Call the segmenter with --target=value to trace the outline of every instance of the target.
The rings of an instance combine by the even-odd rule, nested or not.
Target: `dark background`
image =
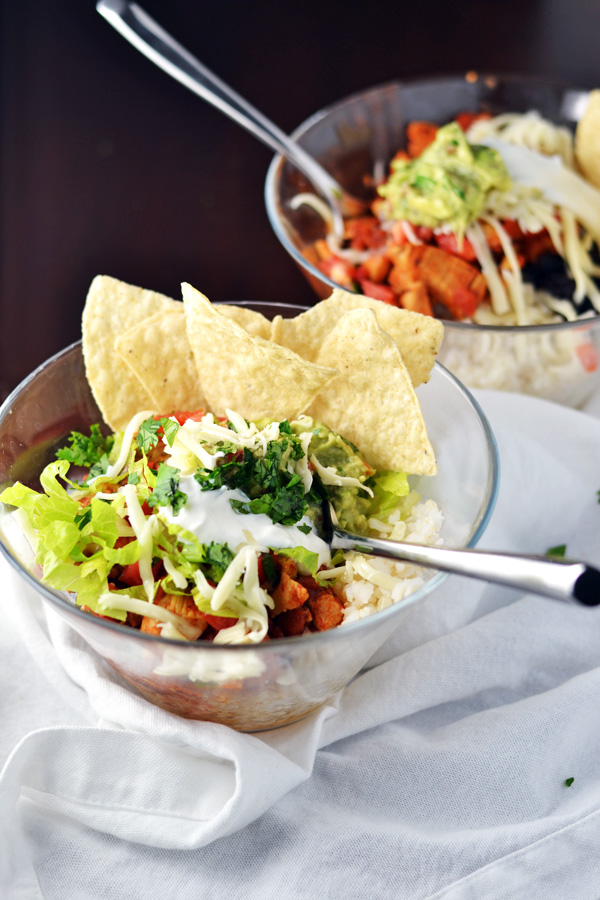
[[[314,295],[270,231],[263,201],[263,182],[272,153],[254,138],[159,70],[134,49],[96,12],[93,0],[1,0],[1,87],[0,400],[38,363],[79,337],[81,314],[88,286],[95,273],[107,274],[178,297],[180,281],[188,280],[214,300],[259,299],[311,303]],[[589,0],[436,0],[345,2],[264,0],[221,0],[217,2],[140,0],[140,5],[216,73],[288,132],[318,109],[354,91],[392,79],[469,70],[540,75],[586,88],[600,86],[600,2]]]

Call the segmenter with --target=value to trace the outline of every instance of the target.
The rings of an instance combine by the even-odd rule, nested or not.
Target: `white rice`
[[[345,572],[336,583],[335,590],[345,601],[343,625],[367,617],[404,599],[422,587],[426,580],[425,569],[416,565],[379,557],[368,557],[363,554],[353,552],[346,555]],[[433,499],[416,503],[407,519],[399,522],[397,513],[392,513],[387,522],[370,520],[370,525],[374,536],[415,543],[437,545],[443,543],[440,533],[444,517]]]

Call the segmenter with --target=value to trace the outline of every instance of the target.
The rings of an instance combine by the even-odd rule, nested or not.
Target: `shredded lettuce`
[[[301,571],[314,576],[318,572],[319,560],[318,554],[307,550],[303,547],[299,546],[292,548],[273,548],[273,552],[279,555],[290,557],[296,561]]]
[[[379,472],[372,480],[373,486],[373,496],[369,514],[374,517],[381,517],[383,514],[391,512],[398,504],[399,499],[408,495],[410,490],[406,473],[390,471]]]

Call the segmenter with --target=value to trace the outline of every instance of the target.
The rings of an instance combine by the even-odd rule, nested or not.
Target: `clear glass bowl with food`
[[[251,422],[230,412],[228,418],[186,412],[162,416],[138,410],[142,400],[131,400],[132,389],[155,398],[172,376],[179,392],[186,373],[182,304],[102,277],[95,282],[100,301],[84,315],[83,344],[76,343],[43,364],[13,392],[0,409],[0,509],[0,550],[24,583],[68,623],[131,686],[151,702],[181,716],[220,723],[244,731],[264,730],[294,722],[322,705],[351,680],[420,600],[440,585],[445,575],[356,554],[345,585],[331,589],[322,579],[344,560],[317,566],[310,552],[262,551],[256,541],[285,548],[258,530],[259,515],[247,515],[252,490],[227,511],[208,505],[217,526],[210,540],[191,534],[192,494],[249,466],[260,466],[282,447],[297,461],[279,471],[287,503],[298,481],[307,422]],[[388,534],[400,527],[409,540],[473,547],[483,533],[493,509],[498,486],[497,446],[484,415],[469,391],[437,363],[430,372],[419,374],[416,394],[437,463],[437,474],[409,476],[405,492],[408,512],[401,525],[382,524],[385,514],[368,521]],[[218,344],[217,330],[231,317],[222,328],[237,345],[226,371],[219,369],[215,392],[236,366],[242,344],[243,370],[250,379],[253,352],[273,354],[277,368],[299,360],[266,335],[277,331],[280,341],[305,340],[301,308],[283,304],[208,305],[201,307],[209,317],[208,335]],[[233,590],[223,588],[234,558],[247,551],[253,562]],[[125,329],[119,311],[129,292],[146,320]],[[311,469],[338,485],[344,485],[317,448]],[[379,501],[397,488],[365,471],[360,477],[379,491]],[[121,362],[133,368],[140,383],[121,392],[118,385],[133,373],[118,369],[117,345]],[[184,473],[189,451],[205,460],[194,465],[196,483]],[[145,337],[162,335],[156,360]],[[237,514],[237,536],[227,550],[228,528]],[[210,349],[202,339],[202,363],[211,368]],[[265,488],[255,498],[263,507],[272,497]],[[314,541],[305,517],[296,524]],[[267,434],[267,457],[255,449]],[[346,445],[347,456],[357,462],[356,447]],[[290,506],[270,523],[286,521]],[[295,600],[306,584],[308,602]],[[161,318],[154,303],[167,305]],[[124,426],[135,408],[134,426]],[[182,367],[172,362],[178,351]]]
[[[335,234],[326,205],[299,171],[277,156],[270,165],[265,190],[267,212],[276,235],[321,299],[337,287],[444,319],[445,333],[439,359],[468,386],[523,392],[575,407],[583,405],[600,383],[600,256],[597,242],[600,237],[600,166],[600,95],[525,78],[468,73],[463,76],[382,85],[347,98],[312,116],[294,132],[294,138],[330,171],[343,187],[365,204],[345,221],[344,235]]]

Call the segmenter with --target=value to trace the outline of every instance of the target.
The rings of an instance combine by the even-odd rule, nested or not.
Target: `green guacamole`
[[[488,192],[494,189],[506,190],[510,187],[511,181],[500,154],[491,148],[469,144],[460,126],[454,121],[440,128],[432,144],[428,146],[418,158],[411,160],[397,160],[392,163],[393,171],[387,182],[378,189],[380,195],[390,202],[388,218],[406,220],[413,224],[432,228],[447,226],[455,233],[462,236],[469,225],[481,215]]]
[[[319,423],[314,432],[309,449],[309,455],[314,454],[323,466],[334,468],[339,475],[353,477],[364,483],[375,471],[361,459],[356,447],[323,425]],[[327,488],[340,525],[345,530],[361,533],[367,532],[367,520],[371,510],[372,502],[370,494],[356,487],[327,485]]]

